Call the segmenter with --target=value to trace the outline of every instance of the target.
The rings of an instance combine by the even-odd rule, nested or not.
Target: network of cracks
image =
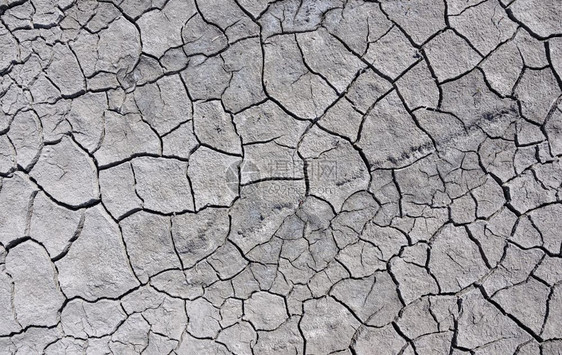
[[[0,354],[237,354],[441,355],[486,354],[554,355],[562,353],[562,3],[553,0],[0,0]]]

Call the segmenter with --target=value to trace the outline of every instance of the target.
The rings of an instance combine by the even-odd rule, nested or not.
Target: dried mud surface
[[[562,2],[553,0],[0,0],[0,354],[198,354],[481,355],[488,354],[553,355],[562,353]]]

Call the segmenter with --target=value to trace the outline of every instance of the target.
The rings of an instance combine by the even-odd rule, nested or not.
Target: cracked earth
[[[434,355],[491,354],[549,355],[562,354],[562,2],[553,0],[0,0],[0,354],[244,354]]]

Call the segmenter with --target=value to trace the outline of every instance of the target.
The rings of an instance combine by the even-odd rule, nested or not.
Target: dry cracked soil
[[[562,0],[0,0],[0,354],[289,355],[293,354],[384,355],[551,355],[562,354]]]

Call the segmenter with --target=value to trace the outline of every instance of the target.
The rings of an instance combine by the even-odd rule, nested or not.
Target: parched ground
[[[454,355],[562,355],[562,0],[0,0],[0,354],[132,354],[221,355],[225,354]]]

